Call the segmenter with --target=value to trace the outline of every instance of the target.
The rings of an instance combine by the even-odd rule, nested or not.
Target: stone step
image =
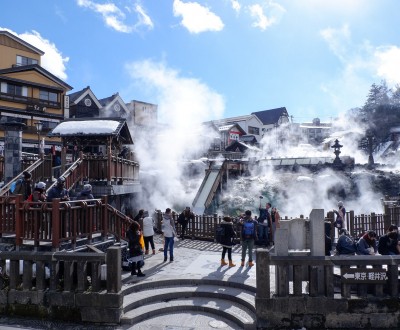
[[[255,294],[252,292],[244,291],[243,289],[226,287],[219,285],[205,285],[202,284],[198,285],[190,285],[168,286],[150,288],[124,296],[123,307],[124,313],[141,306],[159,301],[167,301],[173,299],[191,298],[195,297],[208,298],[211,300],[216,299],[222,299],[237,303],[245,307],[252,312],[255,313]]]
[[[214,298],[211,300],[207,297],[192,297],[189,298],[165,299],[164,301],[158,301],[144,305],[129,311],[122,316],[121,320],[121,324],[136,324],[157,315],[165,314],[173,312],[181,312],[186,311],[191,312],[200,311],[216,315],[216,316],[225,318],[237,324],[239,329],[255,329],[256,320],[255,317],[254,312],[241,304],[228,300]]]

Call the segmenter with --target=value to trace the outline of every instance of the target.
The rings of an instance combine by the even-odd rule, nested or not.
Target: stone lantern
[[[340,158],[339,159],[339,154],[341,153],[340,149],[344,146],[340,144],[339,143],[338,139],[336,139],[334,145],[333,145],[330,147],[334,149],[335,158],[333,162],[334,167],[338,168],[342,168],[343,166],[343,164]]]

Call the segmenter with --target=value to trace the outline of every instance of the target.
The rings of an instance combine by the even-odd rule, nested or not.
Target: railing
[[[4,181],[4,157],[2,156],[0,156],[0,182]]]
[[[110,234],[118,242],[123,238],[132,220],[111,206],[107,204],[107,198],[81,201],[69,201],[61,202],[58,198],[51,202],[40,203],[22,202],[22,195],[12,196],[0,197],[1,216],[0,221],[0,237],[15,234],[15,244],[17,248],[23,245],[23,243],[31,242],[34,247],[38,247],[42,244],[50,244],[53,250],[58,250],[63,243],[70,243],[73,249],[75,249],[79,238],[85,237],[90,243],[96,234],[103,242]]]
[[[370,294],[381,297],[385,294],[394,297],[399,296],[398,283],[398,267],[400,263],[400,256],[337,256],[333,257],[303,256],[277,256],[271,255],[266,251],[257,250],[257,288],[262,286],[263,290],[257,291],[257,295],[265,298],[309,295],[313,297],[320,296],[334,298],[335,284],[340,288],[340,297],[335,296],[336,299],[349,298],[351,294],[363,297],[367,296],[367,289],[372,288]],[[276,276],[271,276],[270,267],[274,265]],[[334,274],[339,275],[335,281]]]

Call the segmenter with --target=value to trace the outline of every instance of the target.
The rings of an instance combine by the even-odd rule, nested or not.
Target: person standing
[[[269,237],[268,233],[269,229],[269,226],[271,222],[271,216],[270,211],[271,205],[270,203],[266,203],[266,207],[265,208],[261,208],[261,204],[260,203],[259,214],[257,230],[259,243],[257,244],[268,246],[269,244]]]
[[[336,215],[336,219],[334,223],[334,226],[339,230],[343,228],[345,228],[345,219],[346,211],[344,205],[342,201],[339,201],[337,205],[338,205],[338,210],[333,210],[333,211]]]
[[[277,228],[280,228],[280,215],[278,209],[275,207],[273,207],[271,213],[271,218],[270,216],[271,221],[270,225],[271,231],[271,244],[274,244],[275,240],[275,233]]]
[[[41,204],[39,203],[46,202],[47,197],[46,196],[46,183],[42,182],[39,182],[36,184],[31,196],[31,201],[38,204],[34,204],[37,206]]]
[[[145,255],[149,254],[149,243],[151,247],[153,256],[155,253],[155,247],[153,238],[154,234],[154,222],[153,218],[149,216],[149,212],[148,211],[144,211],[143,216],[143,233],[145,248]]]
[[[178,222],[181,226],[181,233],[180,237],[183,241],[184,239],[185,233],[189,222],[190,220],[194,220],[195,218],[195,216],[193,212],[191,212],[190,207],[186,207],[184,211],[180,214],[178,218]]]
[[[140,270],[144,264],[143,257],[143,250],[140,241],[141,235],[139,222],[133,221],[130,226],[126,234],[128,239],[129,254],[129,258],[128,260],[131,264],[131,276],[136,275],[140,278],[146,275]]]
[[[80,192],[79,199],[80,200],[94,199],[94,197],[92,193],[92,186],[89,184],[85,184],[83,187],[82,191]]]
[[[251,267],[254,265],[253,260],[253,254],[254,243],[257,239],[257,221],[252,218],[252,214],[250,210],[246,210],[244,218],[241,221],[242,228],[241,233],[242,247],[242,251],[241,266],[242,268],[245,264],[246,251],[248,250],[249,260],[248,266]]]
[[[21,195],[23,196],[23,200],[26,201],[32,193],[31,178],[32,176],[30,172],[24,171],[23,173],[23,177],[22,179],[18,179],[16,183],[15,188],[12,192],[13,194],[17,195]]]
[[[162,230],[164,237],[164,262],[168,261],[167,260],[168,251],[169,251],[170,259],[171,263],[174,259],[173,248],[174,250],[174,237],[177,236],[175,227],[175,223],[170,208],[167,208],[164,215],[163,214],[162,226]]]
[[[223,218],[223,220],[220,225],[223,229],[224,234],[221,238],[221,244],[223,248],[222,252],[221,261],[221,266],[223,266],[228,265],[225,261],[225,256],[227,252],[229,264],[229,267],[233,267],[237,266],[232,262],[232,248],[234,245],[233,239],[237,236],[234,230],[232,221],[231,217],[228,217],[228,216]]]

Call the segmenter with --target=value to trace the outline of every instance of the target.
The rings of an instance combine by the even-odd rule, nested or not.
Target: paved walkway
[[[240,267],[241,251],[240,244],[233,249],[233,260],[236,266],[231,268],[220,266],[221,253],[222,249],[217,243],[199,241],[187,239],[175,242],[173,262],[164,262],[164,253],[158,250],[162,247],[162,240],[158,235],[155,239],[157,254],[145,256],[145,265],[142,270],[147,275],[142,278],[131,276],[129,272],[123,271],[123,288],[134,282],[176,278],[206,278],[240,282],[254,287],[256,283],[256,267]],[[95,330],[99,329],[106,330],[148,329],[161,330],[190,330],[221,329],[228,330],[237,328],[231,321],[223,319],[217,319],[211,313],[170,313],[151,318],[134,326],[97,326],[35,320],[29,320],[18,318],[8,318],[0,317],[0,329],[16,329],[80,329]]]

